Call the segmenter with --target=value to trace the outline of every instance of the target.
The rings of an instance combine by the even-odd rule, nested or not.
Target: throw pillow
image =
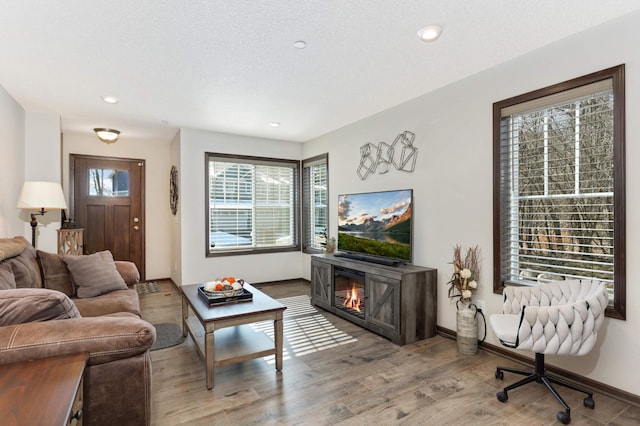
[[[25,251],[19,255],[5,261],[10,266],[16,282],[16,287],[21,288],[40,288],[40,278],[36,279],[37,265],[31,264],[28,258],[29,254]]]
[[[0,264],[0,290],[15,289],[16,285],[15,277],[11,269],[8,265]]]
[[[25,323],[29,322],[76,318],[82,317],[73,303],[65,294],[54,290],[29,288],[27,289],[13,289],[0,291],[0,326]]]
[[[37,255],[41,268],[44,281],[43,285],[45,288],[59,291],[70,297],[75,296],[75,290],[73,286],[72,277],[62,257],[57,254],[50,253],[37,250]]]
[[[125,282],[117,270],[111,253],[109,250],[88,255],[82,255],[78,256],[66,255],[63,258],[72,276],[76,289],[77,297],[82,298],[94,297],[108,292],[127,289]]]

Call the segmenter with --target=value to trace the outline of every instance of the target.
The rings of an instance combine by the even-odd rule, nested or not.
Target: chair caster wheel
[[[563,424],[569,424],[571,420],[570,416],[568,413],[561,411],[556,414],[556,418]]]
[[[585,397],[583,401],[584,406],[591,409],[594,409],[595,405],[593,398],[589,397]]]
[[[497,399],[501,402],[505,402],[508,400],[508,396],[504,391],[500,391],[496,393],[496,395]]]
[[[502,371],[500,370],[496,370],[495,374],[495,378],[501,380],[503,380],[504,375]]]

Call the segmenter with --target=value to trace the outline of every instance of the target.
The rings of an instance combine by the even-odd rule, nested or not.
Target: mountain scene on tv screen
[[[338,250],[348,251],[407,260],[411,260],[411,190],[406,190],[385,192],[345,195],[341,195],[338,204]]]

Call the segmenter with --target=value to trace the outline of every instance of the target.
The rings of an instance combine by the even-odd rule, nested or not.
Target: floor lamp
[[[36,215],[43,215],[49,210],[61,210],[67,208],[61,185],[56,182],[25,182],[19,197],[17,208],[25,210],[37,210],[36,214],[31,212],[32,244],[35,249],[36,246],[36,230],[38,223],[36,219]]]

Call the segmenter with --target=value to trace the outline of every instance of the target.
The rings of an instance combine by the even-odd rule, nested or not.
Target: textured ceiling
[[[91,133],[92,127],[113,127],[122,131],[122,137],[171,140],[179,126],[293,141],[306,141],[590,27],[640,9],[640,1],[620,0],[498,0],[486,1],[452,0],[125,0],[96,1],[82,0],[42,1],[29,0],[0,0],[0,84],[28,111],[53,111],[61,114],[63,131]],[[422,43],[415,35],[420,27],[436,23],[445,29],[437,43]],[[116,106],[103,103],[102,95],[113,95],[121,100]],[[306,40],[307,48],[301,51],[292,45],[295,40]],[[270,127],[272,120],[282,123],[279,128]]]

